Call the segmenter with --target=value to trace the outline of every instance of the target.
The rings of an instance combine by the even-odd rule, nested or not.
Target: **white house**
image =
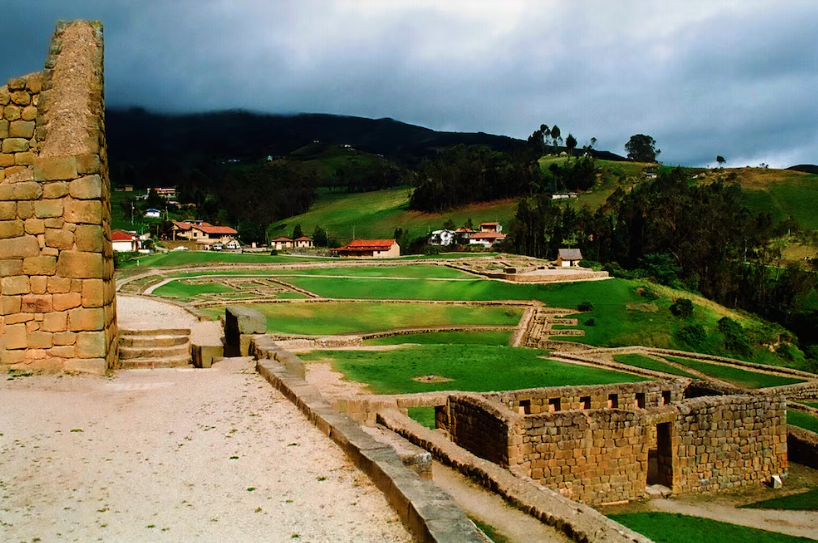
[[[120,230],[113,230],[111,233],[112,247],[114,251],[121,252],[138,252],[141,246],[141,240],[135,233],[131,233]]]
[[[429,239],[429,244],[436,245],[447,246],[454,243],[455,237],[456,234],[454,230],[444,229],[440,229],[431,232]]]
[[[151,208],[146,211],[146,212],[144,216],[147,218],[161,218],[161,210]]]
[[[505,234],[488,231],[482,231],[471,234],[469,238],[469,245],[476,246],[481,246],[487,248],[492,247],[496,242],[504,240],[507,236]]]

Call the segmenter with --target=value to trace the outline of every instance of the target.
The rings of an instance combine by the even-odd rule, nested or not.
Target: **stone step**
[[[167,368],[191,365],[191,359],[189,355],[184,356],[162,357],[129,359],[125,360],[121,360],[121,369],[144,369]]]
[[[119,329],[118,334],[121,336],[189,336],[192,331],[188,328],[179,328],[177,329]]]
[[[185,344],[165,347],[150,347],[146,348],[138,347],[120,347],[119,352],[119,356],[120,360],[124,360],[144,358],[159,358],[181,356],[190,356],[190,345],[187,341]]]
[[[136,336],[125,336],[119,335],[119,343],[120,347],[137,347],[141,348],[162,347],[168,347],[186,344],[190,341],[189,336],[181,335]]]

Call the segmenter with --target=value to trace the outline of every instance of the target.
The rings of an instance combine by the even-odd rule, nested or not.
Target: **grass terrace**
[[[388,345],[397,345],[409,343],[416,344],[445,344],[468,345],[492,345],[501,346],[508,345],[513,332],[509,331],[498,331],[496,332],[437,332],[392,336],[372,339],[363,341],[365,346]]]
[[[405,328],[433,326],[482,325],[516,325],[521,317],[523,309],[508,307],[479,307],[427,304],[373,303],[328,303],[265,304],[249,304],[245,306],[258,310],[267,316],[268,333],[278,333],[320,335],[355,334]],[[204,313],[214,318],[224,313],[224,307],[209,307],[202,309]]]
[[[214,251],[172,251],[172,252],[147,255],[123,264],[123,268],[138,267],[152,268],[161,267],[172,267],[195,266],[226,264],[264,264],[287,263],[320,262],[332,261],[328,258],[289,256],[272,256],[267,253],[233,253]]]
[[[696,376],[684,371],[664,362],[645,356],[638,354],[621,354],[614,357],[616,362],[654,371],[658,371],[689,378],[696,378]]]
[[[710,377],[722,380],[739,387],[750,389],[755,389],[788,385],[803,382],[803,379],[780,376],[746,370],[737,367],[727,366],[694,360],[665,356],[669,360],[683,365],[700,372]]]
[[[801,411],[787,410],[787,423],[790,425],[799,427],[812,432],[818,433],[818,418],[809,414]]]
[[[608,515],[612,519],[645,536],[657,543],[689,543],[693,542],[710,543],[797,543],[814,541],[810,539],[761,530],[698,517],[667,513],[651,512]]]
[[[818,511],[818,488],[804,492],[770,499],[743,506],[744,508],[765,509],[792,510],[809,511]]]
[[[315,351],[299,355],[305,361],[324,361],[331,359],[334,369],[344,374],[347,379],[366,384],[376,394],[400,394],[447,390],[480,392],[571,385],[606,384],[645,381],[642,377],[604,369],[568,364],[543,358],[544,351],[487,345],[420,345],[385,351]],[[431,375],[446,379],[422,383],[414,379]]]

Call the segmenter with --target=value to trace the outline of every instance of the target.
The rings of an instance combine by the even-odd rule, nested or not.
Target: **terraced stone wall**
[[[44,71],[11,80],[0,91],[0,224],[0,367],[103,373],[116,363],[116,318],[113,255],[110,237],[110,193],[104,123],[103,41],[101,24],[78,21],[58,24],[49,49]]]
[[[683,399],[683,382],[669,381],[593,387],[566,387],[494,394],[451,394],[445,408],[437,409],[437,424],[446,427],[453,441],[473,453],[528,477],[575,500],[596,504],[644,497],[647,484],[662,483],[677,493],[712,491],[759,483],[787,471],[785,401],[783,396],[739,395]],[[611,394],[620,396],[620,408],[606,408]],[[644,394],[644,407],[636,407],[636,394]],[[650,482],[651,455],[656,458]],[[671,401],[662,406],[669,392]],[[635,399],[630,405],[627,394]]]

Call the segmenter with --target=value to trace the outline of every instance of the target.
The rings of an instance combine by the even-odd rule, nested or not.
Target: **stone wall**
[[[447,429],[453,441],[473,453],[528,477],[573,499],[596,504],[643,497],[648,483],[661,483],[671,488],[674,493],[713,491],[762,482],[787,471],[785,403],[783,396],[737,395],[683,399],[684,381],[666,381],[606,386],[562,387],[495,394],[452,394],[445,407],[437,410],[436,424]],[[619,408],[608,407],[611,394],[619,398]]]
[[[0,209],[0,367],[103,373],[116,364],[116,319],[112,248],[110,238],[110,194],[104,126],[103,42],[101,24],[78,21],[58,24],[43,72],[11,80],[0,91]]]

